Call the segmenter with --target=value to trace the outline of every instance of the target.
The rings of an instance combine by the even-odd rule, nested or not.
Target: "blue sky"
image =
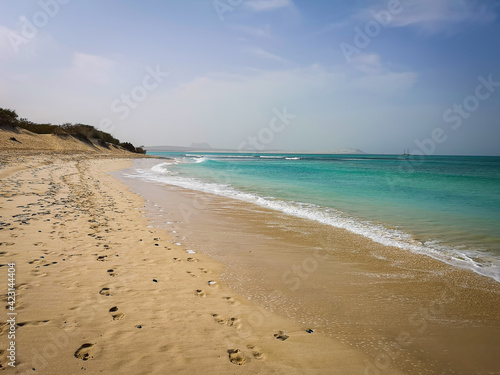
[[[252,138],[259,149],[279,149],[313,151],[333,151],[345,148],[358,148],[370,153],[400,153],[405,147],[416,153],[500,155],[500,20],[500,1],[460,0],[355,0],[351,1],[249,0],[117,1],[77,0],[5,1],[0,3],[0,107],[16,109],[19,115],[36,122],[78,122],[91,124],[111,132],[120,139],[146,145],[189,145],[193,142],[207,142],[214,147],[237,148]],[[285,124],[275,114],[289,113]]]

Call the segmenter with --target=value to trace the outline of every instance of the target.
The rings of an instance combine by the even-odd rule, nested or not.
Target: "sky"
[[[331,152],[346,148],[360,149],[368,153],[402,153],[405,148],[416,154],[500,155],[500,0],[142,0],[62,0],[16,1],[0,0],[0,107],[16,110],[20,117],[39,123],[83,123],[93,125],[135,145],[165,145],[186,146],[204,141],[217,148]]]

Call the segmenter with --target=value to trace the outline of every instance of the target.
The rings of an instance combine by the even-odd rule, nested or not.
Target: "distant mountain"
[[[302,154],[313,154],[318,152],[291,151],[279,150],[264,150],[260,151],[252,150],[239,150],[231,149],[213,148],[210,144],[203,142],[205,143],[192,143],[190,147],[180,146],[171,146],[167,145],[159,146],[146,146],[145,149],[149,152],[219,152],[224,152],[235,153],[239,152],[248,153],[272,153],[295,154],[293,153]],[[347,148],[343,148],[333,151],[327,153],[328,154],[365,154],[365,152],[359,149]],[[324,152],[319,152],[323,153],[327,154]]]
[[[193,152],[197,151],[208,152],[235,152],[234,150],[226,149],[222,149],[212,148],[209,144],[205,143],[192,143],[191,147],[162,145],[163,146],[146,146],[145,149],[150,152],[159,152],[163,151],[168,152]]]
[[[190,148],[194,149],[203,150],[209,150],[207,149],[213,150],[213,147],[207,143],[205,142],[201,142],[203,143],[192,143],[190,147]]]
[[[334,154],[365,154],[365,152],[359,149],[347,148],[341,148],[343,149],[339,149],[331,153]]]

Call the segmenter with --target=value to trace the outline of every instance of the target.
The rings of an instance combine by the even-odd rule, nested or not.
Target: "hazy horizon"
[[[189,150],[148,150],[148,152],[153,153],[163,152],[170,153],[177,153],[190,152],[203,154],[204,153],[237,153],[235,152],[246,154],[272,153],[279,154],[305,154],[346,155],[373,155],[388,156],[392,155],[397,156],[401,156],[404,151],[391,153],[369,153],[359,149],[351,149],[359,151],[354,153],[345,152],[341,149],[326,151],[302,150],[292,150],[272,149],[260,151],[252,150],[224,149],[215,148],[211,149],[197,149],[193,147],[185,146],[166,146],[169,147],[185,148]],[[426,156],[440,156],[447,157],[445,156],[470,157],[500,157],[500,155],[489,155],[467,154],[446,154],[434,153],[431,155],[423,155]],[[145,145],[146,149],[153,147],[164,147],[160,146]],[[419,155],[414,155],[410,154],[409,156],[421,156]]]
[[[2,4],[0,15],[0,107],[14,109],[22,117],[38,123],[85,123],[110,132],[121,140],[150,146],[159,145],[188,146],[193,143],[209,143],[213,148],[325,152],[346,148],[359,149],[369,154],[400,154],[407,148],[413,154],[446,155],[500,155],[500,51],[495,46],[500,45],[500,1],[450,0],[409,0],[308,2],[304,0],[201,0],[136,2],[132,1],[30,0]]]

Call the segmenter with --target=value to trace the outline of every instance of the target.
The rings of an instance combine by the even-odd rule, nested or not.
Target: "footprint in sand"
[[[231,304],[233,305],[237,305],[240,303],[238,302],[231,297],[222,297],[226,300]]]
[[[228,322],[224,319],[220,318],[220,315],[216,314],[212,314],[212,317],[213,315],[215,321],[220,324],[223,325],[227,323]]]
[[[233,317],[229,319],[227,324],[228,324],[229,327],[232,327],[236,329],[240,329],[242,324],[240,319],[236,317]]]
[[[187,257],[187,261],[190,262],[198,262],[198,259],[189,257],[188,259]]]
[[[239,349],[229,349],[228,352],[230,362],[236,365],[244,365],[247,361],[247,359]]]
[[[239,318],[233,317],[229,319],[220,318],[222,317],[218,314],[212,314],[212,315],[217,323],[221,325],[226,325],[230,327],[232,327],[236,329],[240,329],[241,327],[241,321]]]
[[[74,356],[79,359],[86,361],[91,358],[93,358],[91,355],[92,347],[95,345],[90,343],[84,343],[74,354]]]
[[[110,288],[102,288],[99,292],[100,295],[107,296],[111,296]]]
[[[123,318],[125,314],[117,312],[118,311],[118,307],[114,306],[109,311],[111,314],[113,318],[113,320],[119,320]]]
[[[106,255],[102,255],[104,256],[98,256],[97,259],[98,261],[102,261],[103,262],[107,260],[105,259],[109,256]]]
[[[108,269],[107,271],[109,275],[110,276],[115,277],[116,275],[116,273],[114,269]]]
[[[205,298],[207,296],[205,292],[203,290],[199,289],[195,291],[195,295],[201,297],[201,298]]]
[[[20,291],[28,289],[28,285],[25,283],[20,283],[19,285],[18,283],[17,290]]]
[[[197,277],[199,277],[190,271],[186,271],[186,273],[190,275],[190,276],[196,278]]]
[[[44,272],[40,272],[42,271],[38,269],[36,269],[32,271],[32,274],[33,276],[41,278],[49,276],[48,275],[48,274]],[[40,266],[35,267],[38,268],[40,268]]]
[[[247,345],[247,348],[252,351],[252,354],[254,358],[258,360],[262,360],[266,358],[266,355],[261,352],[260,348],[256,347],[258,346],[251,345]]]
[[[287,340],[289,337],[286,333],[285,331],[278,331],[278,333],[275,333],[274,336],[277,339],[283,341]]]

